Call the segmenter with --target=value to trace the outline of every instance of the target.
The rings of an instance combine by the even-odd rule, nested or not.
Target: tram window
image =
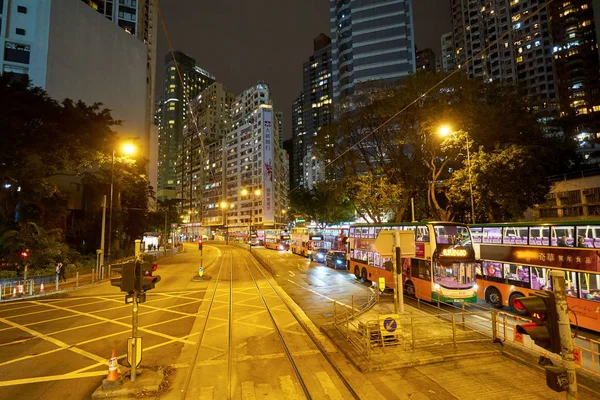
[[[500,244],[502,242],[502,238],[501,229],[503,228],[497,227],[485,227],[483,230],[483,238],[482,242],[485,243],[496,243]]]
[[[481,243],[482,241],[482,234],[483,228],[478,227],[476,228],[470,228],[472,237],[474,243]]]
[[[529,227],[529,245],[545,246],[549,245],[549,227]]]
[[[503,230],[503,244],[527,244],[528,231],[528,227],[504,227]]]
[[[381,227],[376,227],[375,230],[375,238],[378,237],[379,233],[382,229]]]
[[[482,275],[482,267],[480,263],[476,263],[476,275],[477,277],[481,277]]]
[[[535,267],[531,267],[530,277],[531,281],[531,288],[535,290],[551,290],[550,270],[545,268]]]
[[[513,264],[503,264],[504,270],[504,278],[515,281],[529,283],[530,277],[529,267]]]
[[[578,277],[579,274],[576,272],[568,271],[564,271],[565,277],[565,284],[566,292],[567,296],[572,297],[578,297],[580,292],[579,290]]]
[[[483,272],[485,276],[488,276],[498,278],[502,278],[502,265],[501,263],[497,263],[485,261],[483,263]]]
[[[600,238],[598,235],[600,232],[600,226],[591,226],[581,226],[577,227],[577,239],[578,237],[577,247],[596,248],[600,248]]]
[[[415,241],[422,242],[428,242],[429,240],[428,230],[426,226],[419,226],[415,231]]]
[[[574,243],[574,226],[556,226],[552,228],[552,246],[567,247],[573,247]]]
[[[376,267],[382,267],[382,258],[380,254],[378,253],[373,253],[373,259],[374,257],[373,265]]]
[[[580,273],[579,276],[580,286],[581,288],[580,297],[584,299],[600,302],[600,274]]]
[[[373,258],[374,253],[373,252],[369,252],[367,253],[368,259],[368,264],[370,265],[374,265],[374,256]]]
[[[355,228],[351,227],[349,230],[349,237],[350,237],[354,238],[355,236]]]

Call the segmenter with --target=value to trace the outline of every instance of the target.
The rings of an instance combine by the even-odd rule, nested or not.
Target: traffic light
[[[23,259],[24,259],[28,258],[29,254],[29,250],[27,249],[25,250],[23,250],[20,254]]]
[[[526,297],[521,297],[513,299],[513,305],[517,310],[524,311],[533,319],[533,323],[517,325],[516,329],[518,333],[529,335],[535,344],[556,354],[560,354],[562,349],[559,331],[558,317],[554,293],[550,291],[535,292],[532,296]]]
[[[116,265],[111,266],[111,273],[117,273],[121,275],[118,277],[111,277],[111,285],[115,286],[120,288],[122,292],[129,293],[133,293],[135,286],[134,279],[135,281],[135,262],[131,261],[124,264]]]
[[[136,285],[136,289],[141,292],[145,292],[155,288],[155,284],[161,280],[161,278],[159,275],[153,276],[153,272],[158,269],[158,265],[154,263],[150,262],[145,262],[138,261],[136,264],[135,273]]]
[[[203,241],[201,237],[198,241],[199,249],[199,250],[203,250]]]

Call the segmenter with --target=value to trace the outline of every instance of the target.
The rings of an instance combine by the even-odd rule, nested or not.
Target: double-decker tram
[[[329,250],[342,251],[347,251],[348,227],[343,227],[339,228],[327,227],[329,228],[324,228],[319,232],[323,239],[323,244],[322,248]]]
[[[269,249],[280,250],[285,251],[289,249],[290,245],[290,237],[285,231],[275,230],[266,230],[265,233],[265,247]]]
[[[357,278],[366,281],[378,281],[380,277],[385,277],[386,287],[394,287],[391,258],[382,257],[375,249],[374,244],[380,232],[384,230],[410,230],[414,232],[414,257],[402,259],[402,277],[405,293],[428,301],[438,300],[445,302],[475,302],[477,298],[477,288],[475,276],[475,258],[469,230],[466,225],[449,222],[424,222],[420,223],[376,224],[360,224],[349,226],[349,257],[348,268]]]
[[[301,227],[296,228],[292,228],[290,232],[290,250],[294,253],[306,257],[310,257],[313,252],[318,249],[323,247],[323,238],[321,234],[312,234],[309,228]]]
[[[600,331],[600,221],[577,221],[544,223],[537,222],[517,223],[479,224],[470,225],[476,256],[480,264],[477,271],[478,298],[498,307],[509,306],[514,313],[521,314],[521,310],[513,305],[514,298],[531,295],[537,290],[552,290],[550,275],[551,269],[564,271],[566,283],[568,307],[577,315],[570,314],[571,323],[590,330]]]

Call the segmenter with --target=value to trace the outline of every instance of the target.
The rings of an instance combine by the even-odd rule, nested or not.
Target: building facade
[[[330,31],[332,43],[332,72],[334,97],[350,95],[355,85],[363,82],[375,80],[392,81],[399,79],[415,72],[414,38],[412,0],[330,0]]]
[[[437,63],[435,54],[431,48],[427,48],[425,49],[416,51],[416,72],[423,71],[435,73],[437,70]]]
[[[183,133],[189,121],[189,102],[215,81],[215,76],[198,67],[194,59],[183,52],[175,51],[175,61],[169,52],[165,58],[165,73],[164,82],[162,127],[159,131],[158,168],[158,182],[157,199],[174,198],[183,181],[181,174],[184,169],[180,166],[183,161],[180,151],[183,145]],[[181,73],[181,81],[178,74]]]
[[[550,5],[550,16],[556,81],[559,95],[561,115],[574,117],[575,124],[571,133],[575,135],[583,150],[594,150],[593,140],[600,138],[600,67],[596,27],[592,0],[572,0],[561,2],[555,2]],[[596,13],[600,12],[597,8]]]
[[[541,115],[556,116],[558,112],[558,97],[553,72],[552,48],[548,14],[546,8],[539,9],[546,2],[542,0],[452,0],[453,32],[456,68],[461,68],[471,77],[479,77],[487,81],[499,80],[517,84],[533,110]]]
[[[455,68],[454,60],[455,56],[454,45],[454,41],[452,32],[448,32],[441,36],[441,70],[445,72],[452,72]]]

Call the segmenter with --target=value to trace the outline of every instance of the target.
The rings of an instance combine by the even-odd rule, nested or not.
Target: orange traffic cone
[[[119,379],[118,366],[115,350],[113,348],[111,357],[109,360],[109,368],[108,375],[106,380],[109,381],[116,381]]]
[[[39,292],[40,290],[40,294],[41,293],[45,292],[44,284],[42,281],[40,288]]]

